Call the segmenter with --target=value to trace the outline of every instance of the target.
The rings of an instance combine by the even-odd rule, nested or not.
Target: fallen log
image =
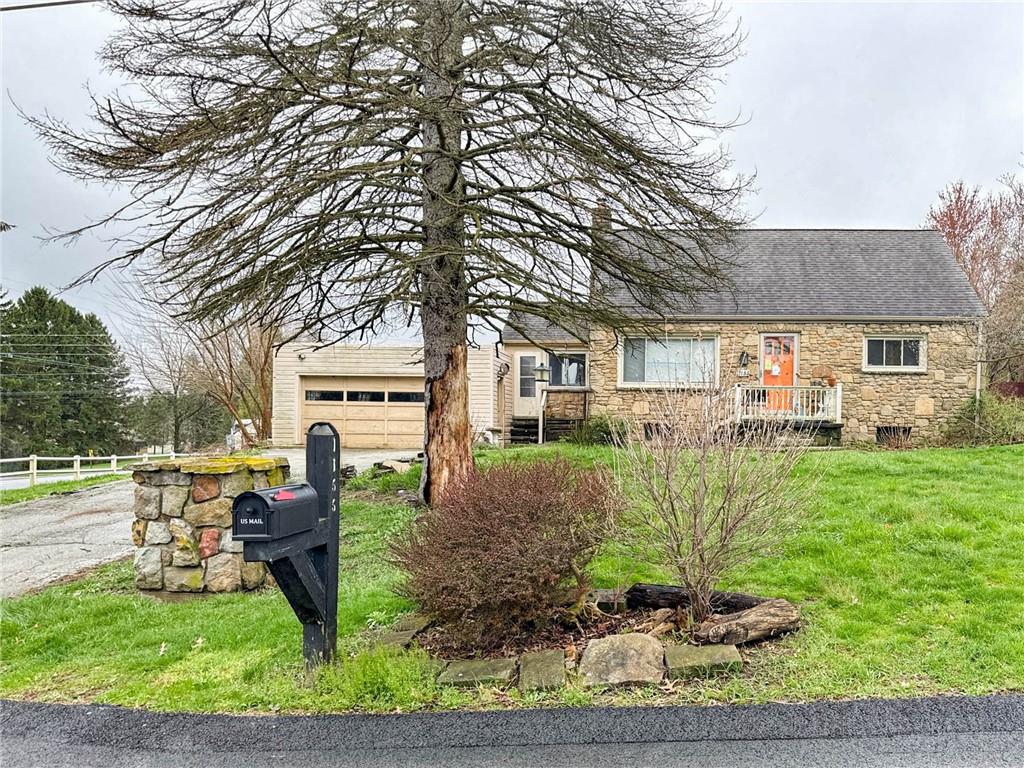
[[[698,627],[693,634],[694,641],[700,644],[719,643],[736,645],[769,638],[788,632],[797,630],[800,626],[800,616],[799,609],[788,601],[781,599],[768,599],[751,608],[730,614],[712,616]]]
[[[627,608],[671,608],[688,607],[690,603],[689,597],[684,587],[639,583],[629,588],[625,594]],[[767,598],[732,592],[716,591],[712,593],[711,603],[712,611],[719,613],[734,613],[752,608],[764,602]]]

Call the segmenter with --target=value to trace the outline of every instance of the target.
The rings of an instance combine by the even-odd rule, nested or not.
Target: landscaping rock
[[[203,576],[204,572],[202,567],[181,567],[172,566],[164,568],[164,586],[168,591],[179,592],[198,592],[203,590]]]
[[[522,693],[560,689],[565,685],[565,653],[561,648],[527,653],[520,658],[520,667],[519,686]]]
[[[206,562],[206,577],[205,581],[207,590],[213,592],[227,592],[239,590],[242,582],[239,559],[235,554],[221,553],[209,558]]]
[[[143,546],[147,524],[148,521],[143,519],[136,519],[132,521],[131,530],[131,535],[134,546],[139,547]]]
[[[286,482],[288,475],[288,467],[276,467],[268,471],[267,476],[267,482],[269,483],[269,487],[274,487],[282,485]]]
[[[240,566],[242,583],[244,589],[249,590],[255,589],[262,585],[267,579],[267,569],[263,562],[248,562],[242,561]]]
[[[665,657],[668,670],[668,677],[672,679],[682,679],[709,676],[713,674],[742,671],[743,662],[735,645],[708,645],[704,646],[686,645],[672,645],[665,648]]]
[[[191,490],[192,500],[196,503],[201,503],[217,497],[220,493],[220,484],[217,477],[210,475],[199,475],[194,477]]]
[[[251,473],[247,471],[240,471],[221,478],[221,494],[226,497],[234,498],[244,492],[253,490],[254,486],[254,482]]]
[[[243,552],[243,542],[233,540],[231,533],[231,529],[227,528],[222,531],[220,539],[220,551],[238,554]]]
[[[162,492],[162,504],[161,509],[163,514],[169,517],[181,517],[184,506],[189,496],[189,490],[188,486],[172,485],[164,488]]]
[[[160,488],[141,485],[136,485],[134,492],[134,513],[136,518],[154,520],[158,518],[160,514],[160,504],[161,492]]]
[[[447,661],[429,656],[424,663],[424,665],[435,681],[439,675],[444,672],[448,665]]]
[[[392,629],[399,632],[411,631],[417,634],[423,631],[430,626],[433,620],[430,616],[423,614],[414,612],[401,616]]]
[[[154,521],[150,521],[147,526],[144,541],[145,545],[149,546],[163,544],[171,542],[172,536],[167,524]]]
[[[180,472],[174,471],[143,472],[135,471],[132,476],[136,483],[146,482],[150,485],[157,486],[189,486],[191,481],[188,476]]]
[[[134,557],[135,584],[138,589],[157,590],[163,588],[163,566],[161,556],[161,551],[159,547],[142,547],[136,550]]]
[[[381,634],[377,640],[377,644],[387,647],[396,648],[408,648],[412,643],[417,633],[417,631],[407,630],[405,631],[389,631]]]
[[[515,672],[516,662],[514,658],[496,659],[459,660],[450,662],[448,666],[438,677],[437,682],[441,684],[462,687],[493,686],[504,686],[511,682]]]
[[[607,686],[637,684],[655,684],[661,682],[664,675],[664,649],[657,639],[648,635],[636,633],[612,636],[590,641],[586,647],[579,668],[580,673],[586,686]]]
[[[209,558],[216,554],[220,551],[220,546],[221,530],[217,528],[206,528],[201,531],[198,549],[198,554],[200,558],[205,559]]]
[[[268,476],[268,472],[253,472],[253,489],[258,490],[269,488]]]
[[[195,527],[207,527],[211,526],[224,528],[232,526],[232,517],[231,513],[232,501],[226,498],[220,498],[215,500],[186,506],[183,513],[184,519]]]

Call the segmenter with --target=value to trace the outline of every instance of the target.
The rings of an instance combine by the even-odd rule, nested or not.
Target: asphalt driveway
[[[123,557],[131,553],[130,527],[133,516],[133,482],[128,480],[94,487],[76,493],[57,495],[0,508],[0,597],[15,596],[91,567]]]

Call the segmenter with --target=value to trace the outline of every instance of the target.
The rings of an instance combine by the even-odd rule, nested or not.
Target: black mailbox
[[[303,652],[309,667],[332,660],[336,649],[338,595],[340,442],[337,430],[330,423],[318,422],[308,428],[306,442],[306,483],[291,484],[240,494],[233,502],[233,538],[243,543],[243,557],[246,562],[265,562],[303,627]]]
[[[317,526],[319,509],[317,492],[311,485],[303,483],[274,487],[240,494],[234,501],[232,539],[242,541],[276,541],[295,534],[312,530]]]

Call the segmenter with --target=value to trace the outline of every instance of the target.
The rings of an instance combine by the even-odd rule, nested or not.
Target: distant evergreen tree
[[[211,446],[223,446],[233,422],[230,413],[214,400],[200,393],[186,392],[175,395],[165,392],[143,392],[132,400],[129,412],[130,431],[135,446],[140,448],[146,446],[170,446],[177,451],[199,451]]]
[[[6,456],[36,454],[42,455],[87,454],[90,450],[98,454],[115,453],[126,445],[126,411],[129,373],[120,350],[101,321],[93,314],[83,314],[42,287],[35,287],[26,292],[14,303],[0,311],[0,451]]]

